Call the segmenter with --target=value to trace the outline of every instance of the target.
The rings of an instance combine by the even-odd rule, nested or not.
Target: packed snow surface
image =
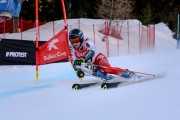
[[[160,79],[131,85],[108,90],[102,90],[99,86],[78,91],[72,90],[72,84],[79,81],[70,63],[57,63],[39,66],[39,80],[35,81],[35,66],[23,66],[19,65],[7,66],[0,66],[0,119],[3,120],[179,120],[180,118],[180,64],[180,50],[176,49],[176,41],[172,37],[172,33],[168,27],[163,23],[158,24],[156,24],[155,49],[146,53],[129,55],[123,55],[116,57],[112,57],[108,58],[112,66],[119,67],[141,72],[152,73],[152,74],[164,72],[166,73],[166,77]],[[87,22],[100,24],[102,20],[83,19]],[[90,76],[86,76],[83,81],[94,81],[96,78]],[[25,31],[27,37],[32,35],[32,30]],[[44,30],[47,31],[48,27],[43,26]],[[14,37],[20,34],[13,34]],[[129,20],[132,22],[133,25],[133,20]],[[47,38],[49,38],[47,33]]]

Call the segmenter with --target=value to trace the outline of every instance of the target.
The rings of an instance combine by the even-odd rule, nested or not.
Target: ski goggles
[[[80,42],[80,40],[77,36],[76,38],[71,38],[70,41],[72,43],[76,43]]]

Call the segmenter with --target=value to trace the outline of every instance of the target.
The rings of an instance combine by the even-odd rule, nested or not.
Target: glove
[[[85,74],[84,73],[81,69],[77,69],[76,73],[79,78],[83,78]]]
[[[85,62],[84,58],[79,58],[81,59],[77,59],[74,61],[74,65],[79,65],[79,66],[83,63]]]

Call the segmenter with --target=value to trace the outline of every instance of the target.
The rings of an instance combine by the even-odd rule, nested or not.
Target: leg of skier
[[[98,67],[98,68],[93,71],[93,75],[97,77],[100,77],[102,79],[109,80],[114,78],[114,76],[112,75],[109,74],[114,74],[115,70],[114,72],[110,71],[109,72],[106,68],[105,70],[105,67],[109,67],[107,68],[111,67],[111,66],[108,61],[107,57],[101,53],[99,53],[96,57],[94,63],[92,63],[100,67]],[[104,67],[101,67],[102,66]]]
[[[115,77],[113,76],[108,74],[112,74],[120,76],[127,78],[133,77],[131,76],[135,74],[134,73],[127,70],[115,67],[111,67],[111,66],[108,61],[107,57],[101,53],[100,54],[99,53],[95,59],[95,60],[93,64],[100,66],[99,69],[96,69],[93,74],[95,76],[103,78],[101,79],[109,80],[113,78]]]

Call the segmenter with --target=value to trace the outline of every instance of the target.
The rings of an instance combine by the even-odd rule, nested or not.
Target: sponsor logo
[[[55,54],[49,54],[43,57],[45,61],[48,60],[54,59],[58,57],[65,56],[66,56],[66,52],[58,52]]]
[[[97,60],[98,60],[101,59],[99,60],[104,59],[105,56],[103,55],[98,55]]]
[[[27,57],[27,52],[6,52],[6,57]]]
[[[52,49],[58,49],[58,48],[55,44],[60,41],[57,39],[55,39],[48,43],[49,45],[47,47],[50,52]]]
[[[75,52],[74,52],[77,58],[81,58],[82,57],[86,54],[87,50],[87,49],[83,50],[75,50]]]
[[[80,53],[76,53],[76,56],[79,58],[83,57],[86,53],[87,52],[78,52]]]

